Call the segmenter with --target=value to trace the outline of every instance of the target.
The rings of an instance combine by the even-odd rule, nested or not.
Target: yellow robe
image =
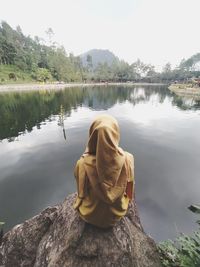
[[[126,214],[129,202],[132,197],[133,193],[134,172],[133,171],[134,165],[133,160],[133,156],[127,152],[123,151],[118,145],[119,141],[119,127],[117,122],[113,117],[106,115],[98,117],[93,123],[90,128],[88,145],[87,146],[86,151],[78,161],[74,172],[77,183],[78,196],[74,204],[74,208],[77,209],[82,219],[87,222],[103,228],[112,226],[122,217]]]

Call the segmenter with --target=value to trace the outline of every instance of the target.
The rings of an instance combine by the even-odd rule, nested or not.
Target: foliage
[[[199,267],[200,265],[200,230],[193,232],[193,235],[189,236],[184,234],[181,234],[175,241],[169,240],[163,242],[159,244],[158,248],[161,256],[161,259],[163,266],[168,267]],[[192,212],[196,213],[200,213],[200,205],[191,205],[189,208]],[[197,223],[200,224],[199,220]]]
[[[82,72],[83,72],[79,57],[69,56],[66,53],[63,47],[58,45],[52,41],[53,35],[53,31],[50,27],[46,32],[48,36],[50,45],[45,45],[43,41],[37,37],[34,39],[28,36],[23,35],[19,25],[16,30],[12,29],[7,23],[3,21],[0,25],[0,66],[8,66],[12,65],[22,72],[33,73],[32,79],[41,80],[50,79],[52,75],[52,77],[57,80],[70,81],[82,81]],[[2,77],[3,81],[7,78]]]
[[[17,66],[13,65],[0,65],[0,84],[9,83],[15,83],[17,81],[19,83],[29,82],[33,81],[33,79],[31,74],[32,73],[28,71],[24,71],[18,68]],[[12,72],[15,76],[15,78],[9,78],[11,77],[10,75]]]
[[[188,209],[195,213],[200,214],[200,205],[192,205],[188,207]]]
[[[174,242],[170,240],[164,242],[159,245],[159,251],[160,253],[163,266],[178,267],[199,267],[200,265],[200,232],[196,231],[192,236],[188,236],[183,234],[178,237]]]
[[[35,76],[33,73],[33,75],[36,79],[37,81],[46,82],[47,80],[51,80],[52,78],[50,71],[44,68],[38,68],[35,73]]]
[[[94,81],[98,82],[102,81],[123,82],[139,82],[162,82],[169,83],[175,81],[185,81],[189,78],[196,77],[197,79],[200,75],[200,53],[194,55],[186,60],[182,60],[179,66],[174,69],[173,70],[169,62],[164,66],[162,72],[156,72],[154,66],[144,63],[139,59],[131,64],[119,59],[111,52],[107,50],[93,49],[79,57],[72,54],[68,55],[63,47],[59,45],[53,40],[54,36],[54,32],[51,28],[47,29],[46,34],[48,38],[47,42],[36,36],[34,39],[29,36],[25,36],[22,32],[21,28],[18,25],[15,31],[9,24],[4,21],[2,21],[0,25],[0,67],[15,66],[19,73],[13,72],[17,79],[10,79],[14,82],[15,80],[18,82],[22,80],[38,80],[38,69],[46,69],[46,73],[49,72],[54,80],[69,82],[73,82]],[[0,82],[11,82],[7,76],[0,77]],[[42,80],[50,79],[50,75],[46,75],[49,77],[43,77]],[[24,79],[19,78],[18,76],[24,76]],[[26,75],[21,74],[26,73]]]
[[[195,54],[186,60],[183,59],[180,64],[180,68],[181,68],[187,71],[199,71],[200,69],[199,62],[200,64],[200,53],[196,53],[198,54]]]

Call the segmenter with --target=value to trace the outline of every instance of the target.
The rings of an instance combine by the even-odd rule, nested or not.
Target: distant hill
[[[89,54],[92,58],[92,62],[93,68],[96,68],[99,63],[108,63],[106,64],[110,65],[114,62],[113,61],[119,60],[112,52],[108,50],[98,49],[92,49],[87,52],[80,55],[81,60],[83,64],[83,66],[87,66],[87,57]]]

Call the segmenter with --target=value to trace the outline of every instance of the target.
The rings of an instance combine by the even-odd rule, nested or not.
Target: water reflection
[[[174,237],[178,231],[190,232],[195,228],[194,219],[186,207],[192,203],[199,202],[199,191],[200,185],[199,176],[200,142],[199,138],[200,130],[200,103],[194,100],[190,100],[178,97],[168,91],[166,87],[113,87],[75,88],[58,91],[48,91],[1,94],[0,99],[0,157],[0,220],[5,221],[7,229],[14,225],[35,214],[47,206],[62,201],[65,196],[75,190],[75,185],[73,175],[73,168],[76,161],[84,150],[89,126],[95,115],[106,112],[118,118],[121,130],[121,146],[135,155],[136,169],[137,200],[145,230],[158,240]]]
[[[62,129],[64,138],[66,141],[66,132],[64,123],[64,119],[65,111],[62,105],[61,104],[60,109],[59,117],[58,126],[60,126]]]
[[[167,96],[172,104],[184,110],[189,109],[193,109],[195,110],[200,108],[200,101],[191,99],[186,99],[174,95],[172,96],[166,87],[155,87],[149,86],[144,89],[140,87],[136,88],[126,87],[128,88],[120,87],[105,87],[97,88],[99,87],[89,88],[73,88],[61,91],[51,91],[45,90],[37,92],[15,93],[0,94],[0,140],[6,138],[10,141],[13,141],[19,135],[26,132],[30,132],[35,125],[40,130],[40,124],[46,120],[51,121],[52,117],[50,116],[59,114],[62,108],[66,116],[70,116],[72,108],[73,110],[80,106],[87,106],[94,110],[107,110],[117,103],[123,103],[127,101],[135,105],[142,102],[144,103],[150,100],[154,94],[158,103],[163,103]]]

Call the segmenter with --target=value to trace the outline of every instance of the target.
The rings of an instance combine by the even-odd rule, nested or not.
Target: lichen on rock
[[[4,235],[0,249],[0,266],[7,267],[101,267],[159,267],[161,266],[157,249],[155,242],[143,231],[137,211],[136,205],[134,201],[131,202],[127,213],[115,226],[107,229],[102,229],[86,223],[80,218],[78,214],[73,208],[73,203],[77,194],[72,194],[67,197],[63,203],[53,207],[49,207],[37,215],[21,224],[16,226]]]

